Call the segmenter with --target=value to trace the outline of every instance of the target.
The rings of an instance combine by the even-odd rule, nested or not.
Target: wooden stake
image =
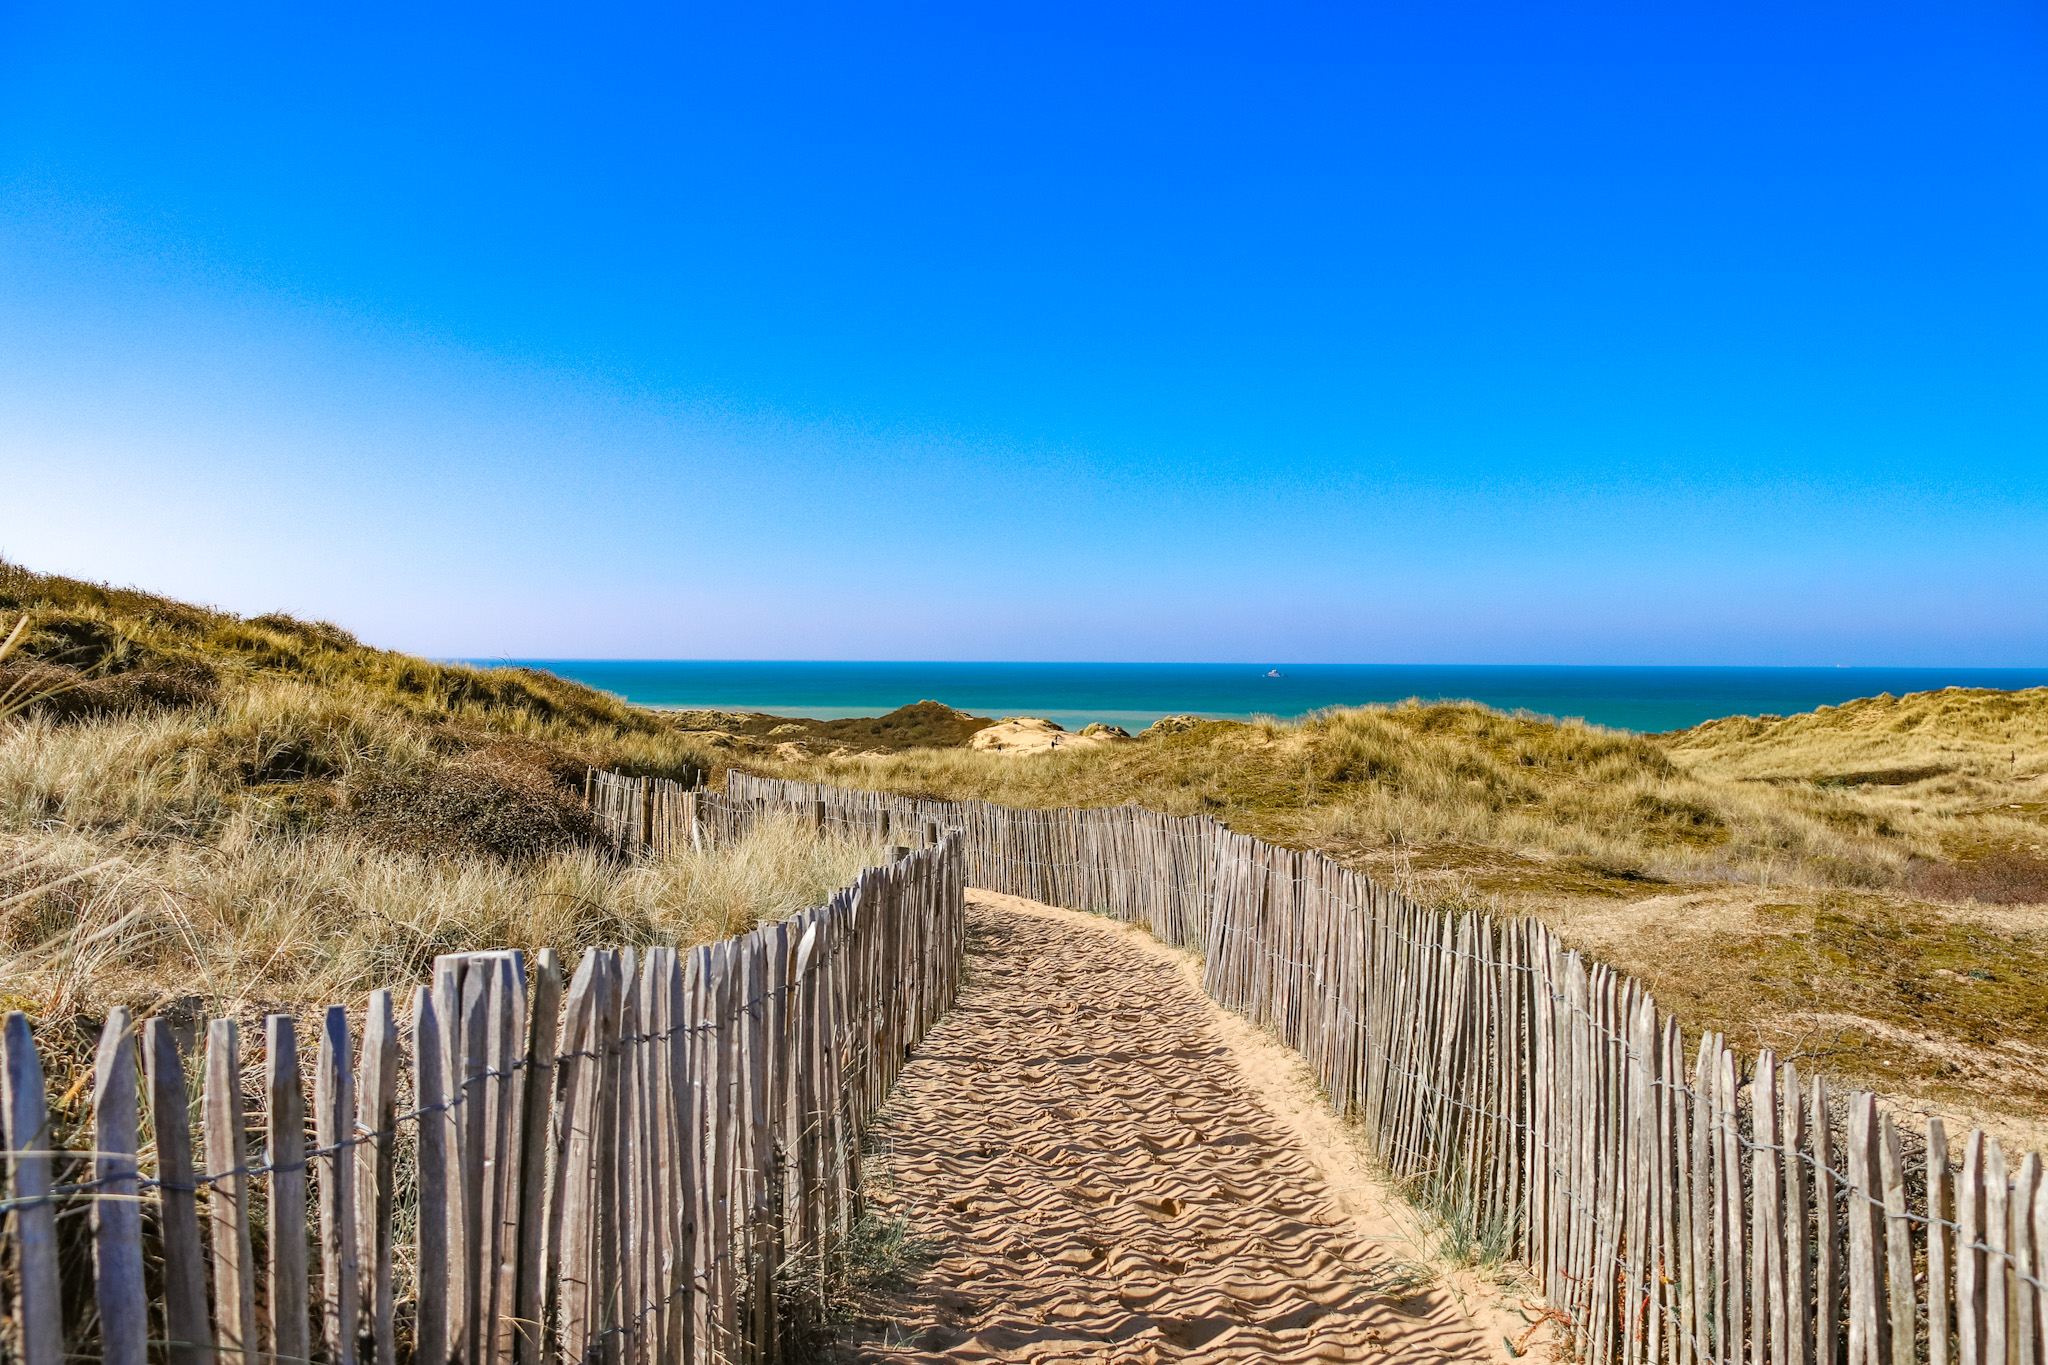
[[[297,1054],[295,1020],[286,1014],[266,1017],[266,1089],[268,1096],[267,1162],[271,1167],[268,1301],[271,1315],[270,1352],[282,1362],[310,1360],[308,1311],[307,1180],[304,1139],[305,1100]]]
[[[167,1020],[154,1017],[145,1024],[144,1049],[158,1159],[160,1225],[164,1251],[164,1298],[168,1365],[211,1365],[212,1343],[207,1318],[205,1270],[197,1217],[195,1174],[191,1157],[188,1091],[175,1033]]]
[[[255,1305],[255,1266],[251,1237],[246,1125],[239,1069],[239,1031],[234,1019],[214,1019],[208,1026],[203,1112],[207,1163],[213,1175],[210,1214],[214,1267],[215,1326],[217,1347],[229,1359],[223,1365],[256,1365],[260,1346]]]
[[[368,1328],[356,1349],[364,1365],[394,1365],[396,1356],[392,1226],[395,1207],[398,1083],[398,1034],[391,992],[381,989],[371,993],[367,1007],[357,1081],[362,1127],[368,1130],[367,1140],[356,1151],[356,1249],[359,1262],[359,1299]]]
[[[101,1033],[95,1061],[94,1105],[95,1121],[93,1178],[99,1183],[99,1197],[93,1203],[95,1299],[100,1319],[101,1365],[146,1365],[148,1316],[141,1249],[141,1226],[138,1199],[138,1085],[134,1027],[127,1007],[111,1008]]]
[[[49,1125],[43,1073],[26,1016],[20,1010],[8,1013],[4,1027],[6,1144],[11,1157],[10,1198],[17,1203],[10,1217],[17,1267],[17,1314],[24,1365],[63,1365],[64,1341],[51,1170]],[[204,1332],[203,1279],[200,1284],[199,1321]],[[197,1236],[195,1223],[192,1240],[196,1268]]]

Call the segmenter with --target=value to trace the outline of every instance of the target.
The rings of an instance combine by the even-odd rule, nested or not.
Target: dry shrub
[[[142,670],[99,677],[89,676],[66,678],[58,669],[24,670],[43,675],[23,677],[24,690],[39,695],[25,710],[43,712],[68,721],[161,708],[195,707],[214,700],[219,692],[214,678],[204,668],[184,666],[176,668]]]
[[[396,852],[450,855],[479,854],[507,861],[541,858],[597,844],[597,829],[578,795],[531,753],[508,747],[495,747],[467,754],[421,773],[375,779],[353,790],[338,816],[338,824],[374,846]]]

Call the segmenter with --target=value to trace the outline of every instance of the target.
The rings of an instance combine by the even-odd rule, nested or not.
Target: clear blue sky
[[[330,616],[376,642],[447,656],[1074,659],[2038,665],[2048,661],[2048,8],[2028,3],[1431,3],[1267,6],[6,6],[0,9],[0,555],[247,609]]]

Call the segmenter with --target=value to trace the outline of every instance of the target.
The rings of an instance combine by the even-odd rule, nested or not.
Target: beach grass
[[[1558,927],[1568,942],[1644,979],[1690,1031],[1711,1028],[1833,1076],[1941,1107],[2032,1147],[2048,1140],[2048,692],[1949,691],[1871,699],[1788,718],[1730,718],[1666,736],[1639,736],[1456,702],[1336,710],[1295,723],[1199,722],[1119,744],[1016,756],[957,750],[820,757],[776,756],[766,764],[779,775],[933,797],[1041,807],[1133,803],[1178,814],[1204,813],[1276,843],[1315,848],[1444,908],[1535,915]]]
[[[772,827],[728,857],[625,867],[603,853],[580,796],[589,767],[718,783],[728,766],[843,785],[1029,807],[1139,805],[1176,814],[1207,814],[1276,843],[1316,848],[1436,904],[1545,918],[1577,945],[1645,979],[1687,1025],[1774,1047],[1830,1074],[1980,1113],[2048,1146],[2048,1087],[2048,692],[1947,691],[1858,701],[1793,717],[1732,718],[1649,737],[1458,702],[1335,709],[1297,722],[1173,721],[1136,739],[1015,756],[964,747],[979,720],[927,703],[879,723],[654,712],[538,671],[444,665],[362,645],[338,627],[277,614],[248,618],[0,564],[0,638],[19,630],[0,676],[0,977],[9,1002],[56,1030],[122,1002],[143,1010],[189,996],[279,1004],[318,1002],[417,978],[433,953],[475,946],[704,941],[821,898],[879,852],[813,845],[801,831]]]
[[[0,993],[0,1006],[28,1011],[52,1058],[89,1056],[88,1039],[109,1006],[217,1012],[360,1001],[369,989],[423,981],[435,953],[500,946],[555,947],[570,961],[587,944],[700,944],[817,903],[884,855],[876,845],[813,836],[796,822],[770,821],[731,849],[630,863],[606,851],[580,797],[589,766],[690,779],[717,768],[717,750],[663,717],[545,674],[448,666],[364,647],[335,627],[272,616],[253,620],[0,565],[0,639],[14,638],[0,671]]]

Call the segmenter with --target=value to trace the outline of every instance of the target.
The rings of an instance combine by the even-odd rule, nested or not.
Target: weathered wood
[[[1718,1266],[1714,1254],[1717,1221],[1714,1210],[1713,1190],[1718,1174],[1713,1145],[1716,1126],[1712,1111],[1714,1037],[1710,1033],[1700,1039],[1693,1077],[1692,1153],[1693,1181],[1690,1200],[1692,1206],[1694,1309],[1690,1324],[1697,1354],[1703,1361],[1719,1361],[1725,1354],[1717,1329],[1719,1294]]]
[[[1881,1315],[1883,1284],[1881,1262],[1882,1228],[1873,1198],[1878,1186],[1878,1128],[1874,1097],[1864,1092],[1850,1096],[1847,1171],[1849,1190],[1848,1227],[1850,1236],[1849,1285],[1849,1365],[1885,1365],[1887,1322]]]
[[[349,1059],[351,1049],[346,1009],[331,1005],[323,1014],[314,1087],[315,1138],[320,1150],[315,1169],[318,1186],[322,1275],[321,1333],[329,1360],[338,1365],[355,1365],[360,1331],[359,1265],[356,1251],[355,1160],[355,1090]]]
[[[151,1101],[150,1108],[158,1161],[160,1233],[164,1249],[163,1294],[168,1365],[209,1365],[212,1359],[212,1342],[207,1312],[205,1271],[197,1213],[196,1188],[189,1121],[189,1094],[178,1044],[170,1023],[155,1017],[144,1025],[144,1058]]]
[[[1717,1097],[1721,1163],[1720,1202],[1724,1233],[1723,1313],[1728,1337],[1727,1357],[1731,1361],[1739,1360],[1745,1340],[1746,1306],[1744,1267],[1742,1147],[1739,1129],[1738,1094],[1733,1051],[1722,1045],[1719,1051],[1719,1080]]]
[[[1963,1171],[1956,1189],[1957,1228],[1955,1301],[1959,1365],[1986,1365],[1984,1251],[1986,1134],[1975,1128],[1965,1140]]]
[[[1917,1310],[1909,1216],[1906,1197],[1904,1163],[1899,1138],[1889,1116],[1882,1117],[1879,1124],[1880,1165],[1884,1210],[1887,1286],[1890,1313],[1891,1365],[1916,1365]]]
[[[514,1348],[516,1329],[513,1320],[519,1241],[519,1197],[522,1189],[520,1141],[523,1133],[523,1110],[526,984],[523,954],[501,951],[471,962],[471,970],[486,973],[490,991],[486,1046],[487,1080],[483,1259],[484,1279],[480,1289],[479,1353],[485,1365],[508,1365]]]
[[[1997,1139],[1987,1136],[1984,1146],[1982,1231],[1985,1245],[1983,1283],[1985,1359],[1991,1365],[2008,1358],[2010,1339],[2007,1245],[2009,1181],[2005,1156]]]
[[[2036,1259],[2036,1280],[2048,1279],[2041,1272],[2048,1264],[2048,1171],[2044,1171],[2043,1176],[2036,1189],[2031,1213],[2033,1241]],[[2037,1313],[2035,1325],[2035,1342],[2048,1356],[2048,1294],[2037,1286],[2035,1290]]]
[[[274,1014],[266,1017],[265,1088],[268,1100],[267,1161],[272,1168],[269,1180],[268,1301],[271,1325],[269,1351],[282,1361],[310,1360],[307,1201],[307,1175],[305,1151],[305,1099],[297,1051],[295,1019],[288,1015]]]
[[[441,1100],[444,1228],[441,1242],[445,1263],[442,1296],[442,1350],[447,1365],[474,1365],[473,1313],[474,1195],[466,1178],[466,1163],[475,1143],[469,1134],[472,1112],[482,1107],[473,1103],[468,1079],[470,1039],[460,955],[440,955],[434,959],[432,999],[440,1041]],[[608,803],[617,795],[607,789]]]
[[[138,1189],[139,1118],[135,1028],[126,1006],[110,1008],[95,1055],[94,1106],[95,1119],[93,1176],[101,1196],[93,1201],[95,1303],[100,1319],[101,1365],[146,1365],[148,1328]]]
[[[1752,1082],[1752,1135],[1755,1146],[1752,1164],[1751,1207],[1751,1299],[1755,1319],[1751,1327],[1752,1365],[1786,1365],[1789,1344],[1781,1212],[1781,1192],[1774,1149],[1778,1148],[1777,1060],[1772,1050],[1760,1052]]]
[[[631,950],[601,953],[600,966],[606,977],[605,1012],[600,1016],[596,1050],[601,1060],[596,1074],[598,1083],[595,1222],[597,1230],[597,1258],[592,1282],[600,1319],[598,1340],[604,1365],[619,1365],[623,1355],[625,1324],[622,1297],[626,1250],[620,1165],[623,1049],[625,987]]]
[[[515,1318],[519,1328],[514,1365],[540,1365],[542,1357],[543,1270],[550,1268],[545,1259],[549,1213],[546,1201],[550,1106],[553,1100],[558,1018],[562,1001],[563,978],[558,956],[552,948],[542,948],[536,955],[527,1049],[529,1068],[523,1096],[521,1185]]]
[[[1929,1117],[1926,1127],[1927,1168],[1926,1175],[1928,1224],[1927,1257],[1929,1365],[1950,1365],[1950,1318],[1949,1301],[1953,1283],[1948,1223],[1954,1218],[1954,1205],[1950,1193],[1949,1155],[1944,1123],[1939,1117]]]
[[[598,1015],[602,1012],[605,983],[598,968],[600,953],[586,950],[569,987],[561,1037],[563,1052],[556,1061],[555,1092],[554,1165],[547,1226],[548,1250],[555,1272],[547,1287],[547,1319],[555,1322],[557,1334],[549,1358],[574,1363],[584,1361],[595,1327],[592,1317],[597,1305],[592,1291],[594,1253],[595,1153],[598,1138],[596,1076],[600,1067]]]
[[[454,1165],[451,1182],[451,1202],[460,1208],[459,1224],[451,1224],[449,1240],[451,1262],[448,1343],[451,1359],[459,1365],[480,1365],[492,1332],[486,1321],[492,1282],[489,1244],[490,1222],[486,1198],[490,1135],[489,1078],[490,1062],[491,982],[489,973],[471,969],[467,954],[451,962],[456,1003],[450,1083],[459,1085]]]
[[[49,1122],[44,1077],[26,1016],[20,1011],[10,1011],[0,1034],[0,1048],[4,1048],[5,1124],[11,1179],[8,1194],[15,1205],[9,1218],[16,1266],[16,1319],[24,1365],[62,1365],[64,1356],[63,1313],[58,1280],[58,1253],[52,1187]],[[200,1306],[202,1327],[204,1310],[202,1296]]]
[[[355,1351],[364,1365],[396,1365],[393,1221],[396,1205],[397,1110],[399,1089],[398,1064],[398,1031],[391,991],[373,990],[368,1000],[356,1085],[360,1127],[366,1130],[364,1144],[357,1148],[355,1245],[359,1264],[358,1289],[363,1325]]]
[[[1806,1152],[1803,1096],[1797,1070],[1790,1064],[1784,1065],[1781,1080],[1781,1140],[1784,1148],[1780,1165],[1785,1195],[1783,1220],[1786,1270],[1787,1359],[1794,1365],[1805,1365],[1812,1359],[1814,1335],[1813,1316],[1808,1297],[1808,1271],[1811,1237],[1808,1216]]]
[[[444,1071],[446,1046],[434,991],[424,985],[415,990],[412,1009],[413,1071],[412,1107],[415,1114],[415,1151],[417,1202],[415,1221],[415,1360],[418,1365],[445,1365],[447,1350],[449,1131],[444,1108],[449,1098]]]
[[[255,1292],[256,1269],[251,1236],[246,1126],[239,1067],[239,1029],[234,1019],[214,1019],[208,1027],[202,1107],[206,1158],[211,1178],[210,1220],[214,1268],[214,1325],[216,1348],[233,1365],[246,1361],[253,1365],[260,1348]]]
[[[1841,1283],[1838,1268],[1836,1202],[1839,1186],[1833,1163],[1838,1159],[1832,1148],[1830,1120],[1825,1080],[1816,1076],[1812,1086],[1810,1115],[1815,1169],[1816,1244],[1815,1289],[1816,1365],[1836,1365],[1840,1361]]]
[[[2009,1202],[2009,1227],[2007,1247],[2012,1259],[2010,1318],[2008,1345],[2011,1360],[2036,1365],[2040,1361],[2039,1304],[2033,1281],[2040,1279],[2040,1255],[2033,1233],[2033,1212],[2038,1188],[2042,1181],[2042,1162],[2038,1153],[2026,1153],[2012,1187]]]

